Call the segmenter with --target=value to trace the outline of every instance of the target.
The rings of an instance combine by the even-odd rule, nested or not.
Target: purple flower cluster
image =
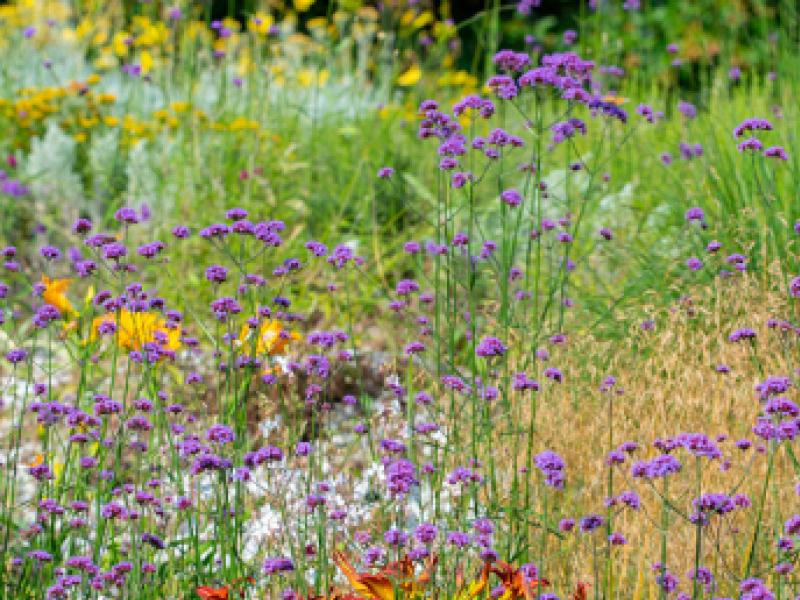
[[[736,507],[732,498],[725,494],[721,493],[708,493],[692,500],[692,506],[694,511],[690,516],[690,520],[694,523],[700,525],[707,525],[713,515],[724,515],[733,511]]]
[[[388,463],[385,467],[385,475],[388,490],[392,496],[402,496],[408,494],[412,487],[417,484],[416,473],[416,469],[411,461],[403,458],[400,458]]]
[[[547,450],[535,456],[535,464],[545,477],[545,481],[546,485],[559,489],[563,489],[565,481],[564,471],[565,465],[564,461],[557,453]]]
[[[490,337],[484,337],[476,347],[475,353],[476,351],[477,356],[485,358],[491,357],[502,356],[507,352],[507,347],[497,338],[489,336]]]
[[[670,454],[662,454],[648,461],[645,460],[634,463],[631,469],[631,475],[635,478],[653,479],[666,477],[670,475],[678,473],[682,469],[682,465],[679,460]]]
[[[748,151],[761,153],[763,149],[763,155],[768,158],[774,158],[783,161],[788,161],[788,154],[783,146],[772,146],[765,149],[763,143],[758,139],[754,137],[749,137],[737,145],[738,152],[744,152]],[[734,128],[733,133],[735,138],[742,138],[746,134],[758,131],[769,131],[773,130],[773,126],[771,122],[766,119],[758,118],[750,118],[745,120]]]

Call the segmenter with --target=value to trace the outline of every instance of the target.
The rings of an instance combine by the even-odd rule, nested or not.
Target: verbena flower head
[[[679,101],[678,106],[678,110],[682,115],[688,119],[694,119],[697,115],[697,110],[695,106],[691,103],[684,101]]]
[[[512,51],[513,50],[501,50],[494,55],[493,60],[494,64],[503,70],[511,72],[520,72],[530,64],[530,56],[524,53]]]
[[[559,383],[561,383],[563,379],[563,375],[561,371],[557,368],[553,367],[547,367],[543,373],[545,377]]]
[[[690,270],[695,271],[702,269],[703,263],[699,258],[695,257],[691,257],[686,261],[686,265]]]
[[[387,486],[389,491],[392,496],[402,496],[408,493],[413,486],[417,484],[416,474],[416,470],[412,462],[402,457],[388,463],[385,468],[385,474]]]
[[[678,459],[670,454],[663,454],[648,461],[641,461],[634,463],[631,469],[631,475],[635,478],[653,479],[666,477],[673,474],[680,472],[682,465]]]
[[[507,347],[497,338],[488,336],[490,337],[484,337],[476,347],[476,354],[480,357],[488,358],[487,357],[503,356],[507,351]]]
[[[501,192],[501,200],[506,204],[512,207],[515,207],[520,205],[522,201],[522,196],[517,190],[513,189],[509,189]]]
[[[752,329],[748,328],[743,328],[734,331],[729,337],[729,341],[733,342],[737,342],[745,340],[754,340],[757,336],[756,332]]]
[[[699,207],[692,207],[687,210],[685,214],[685,218],[687,222],[697,221],[700,222],[704,221],[705,215],[703,210]]]
[[[135,209],[128,207],[124,207],[117,210],[114,215],[115,220],[125,224],[135,224],[139,222],[139,218]]]
[[[591,514],[586,516],[581,519],[579,525],[581,532],[586,533],[590,533],[603,526],[606,520],[600,515],[596,514]]]
[[[674,438],[674,442],[678,444],[695,456],[713,459],[718,459],[723,455],[715,443],[707,436],[701,433],[682,433]]]
[[[696,524],[701,525],[707,525],[713,515],[723,515],[732,512],[736,507],[732,499],[727,495],[723,493],[707,493],[693,500],[692,504],[694,511],[690,516],[690,520]]]
[[[734,137],[737,138],[743,137],[746,133],[756,131],[771,131],[773,127],[772,123],[766,119],[758,118],[749,118],[746,119],[734,128],[733,133]]]
[[[737,145],[737,150],[742,153],[747,151],[754,152],[759,152],[763,149],[763,145],[761,141],[754,137],[750,137]]]
[[[740,598],[742,600],[774,600],[775,596],[769,589],[764,582],[756,578],[750,578],[741,582],[739,589],[741,593]]]
[[[755,386],[755,389],[761,399],[765,400],[786,392],[793,386],[792,382],[790,378],[786,376],[771,376],[766,379]]]
[[[28,354],[27,350],[20,348],[9,350],[6,354],[6,360],[13,365],[23,362],[27,358]]]
[[[545,477],[545,481],[546,485],[559,489],[563,489],[564,485],[564,472],[565,465],[564,461],[559,455],[552,451],[546,450],[535,457],[535,464]]]
[[[783,161],[787,161],[789,157],[784,147],[780,146],[772,146],[764,149],[764,156],[770,158],[775,158]]]
[[[293,571],[295,567],[293,562],[290,558],[282,557],[276,557],[272,558],[268,558],[264,561],[262,569],[266,575],[272,575],[280,573]]]
[[[212,443],[221,444],[225,444],[232,443],[235,439],[235,435],[232,429],[225,425],[217,424],[210,427],[206,433],[206,439]]]

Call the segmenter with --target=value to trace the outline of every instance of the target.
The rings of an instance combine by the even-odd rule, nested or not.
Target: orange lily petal
[[[348,580],[356,592],[363,594],[370,594],[370,589],[361,582],[361,577],[347,559],[343,553],[339,552],[335,552],[333,556],[333,561]]]
[[[196,587],[196,592],[202,600],[228,600],[228,587],[217,588],[213,588],[206,586],[202,586],[197,588]]]
[[[387,576],[379,575],[361,574],[359,577],[361,582],[366,588],[370,598],[377,600],[394,600],[394,586],[391,580]]]
[[[75,312],[69,300],[66,296],[66,292],[72,281],[71,279],[51,279],[43,274],[40,282],[44,285],[44,289],[42,293],[42,299],[48,304],[55,307],[62,316],[75,313]]]
[[[573,600],[587,600],[588,596],[588,588],[590,584],[583,582],[578,582],[575,591],[573,595]]]

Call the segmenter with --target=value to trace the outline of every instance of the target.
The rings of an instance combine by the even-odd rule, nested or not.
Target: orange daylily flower
[[[458,592],[456,598],[459,600],[472,600],[482,595],[488,584],[488,580],[491,569],[491,562],[485,562],[481,571],[481,574],[479,578],[470,583],[468,589],[464,590],[464,585],[463,573],[460,568],[456,571],[456,585]]]
[[[53,306],[64,316],[75,314],[75,311],[66,295],[66,291],[70,285],[72,281],[71,279],[52,279],[42,274],[41,282],[45,287],[42,296],[43,300],[48,304]]]
[[[228,600],[229,596],[229,589],[227,586],[219,588],[214,588],[206,586],[202,586],[195,589],[195,591],[202,600]]]
[[[535,597],[532,590],[540,586],[544,587],[549,585],[549,581],[545,579],[537,580],[528,580],[525,574],[520,569],[516,569],[511,565],[502,561],[498,561],[491,567],[490,571],[499,577],[506,591],[501,597],[504,600],[514,600],[522,598],[526,600],[532,600]]]
[[[404,557],[398,562],[390,563],[377,574],[358,573],[342,552],[336,552],[333,557],[335,563],[349,581],[357,593],[362,594],[369,600],[395,600],[395,588],[399,589],[409,595],[422,591],[426,585],[430,582],[432,570],[436,562],[436,557],[429,559],[424,571],[418,578],[414,578],[414,564],[408,557]]]
[[[116,314],[112,313],[94,318],[92,325],[92,339],[96,338],[99,326],[104,323],[109,322],[117,324],[116,339],[120,347],[129,350],[141,350],[144,344],[151,343],[158,343],[166,350],[175,351],[181,347],[179,328],[166,328],[166,321],[154,312],[132,312],[122,308],[119,314],[119,321]]]
[[[589,583],[582,582],[578,582],[575,591],[573,595],[573,600],[588,600],[588,591]]]
[[[301,597],[301,600],[366,600],[362,597],[351,593],[344,593],[332,592],[330,596],[313,595],[309,595],[306,597]]]
[[[258,337],[256,343],[256,354],[259,355],[267,354],[272,355],[279,355],[285,353],[290,343],[300,339],[300,335],[293,331],[289,332],[283,328],[278,321],[266,319],[262,322],[258,331]],[[239,339],[240,343],[244,344],[250,341],[253,331],[249,326],[245,325],[241,329]]]
[[[334,562],[339,568],[352,585],[356,592],[366,595],[368,598],[376,600],[393,600],[394,594],[393,584],[389,578],[381,575],[363,574],[359,574],[343,554],[336,552],[333,557]]]
[[[226,585],[218,588],[213,588],[209,586],[200,586],[195,590],[202,600],[228,600],[230,592],[233,588],[237,597],[245,598],[245,593],[244,588],[255,583],[254,577],[242,577],[232,581],[230,585]]]

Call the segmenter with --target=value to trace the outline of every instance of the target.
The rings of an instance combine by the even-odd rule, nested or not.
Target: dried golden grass
[[[751,430],[760,409],[754,386],[768,375],[792,375],[796,334],[767,328],[767,319],[791,317],[793,308],[784,292],[768,288],[754,277],[746,275],[716,282],[712,287],[696,289],[667,310],[654,315],[656,330],[644,332],[636,321],[625,344],[582,337],[552,350],[551,362],[566,374],[562,385],[545,385],[539,396],[535,453],[549,447],[563,456],[567,464],[567,486],[564,492],[549,492],[559,498],[556,513],[574,518],[592,512],[607,514],[602,502],[607,495],[608,469],[603,463],[608,449],[630,439],[643,445],[633,460],[655,456],[652,441],[684,432],[702,432],[712,438],[725,433],[729,438],[718,445],[732,465],[728,472],[720,471],[720,461],[703,460],[702,492],[730,492],[741,482],[736,491],[748,494],[755,505],[763,484],[767,457],[752,450],[742,453],[732,443],[743,436],[755,440]],[[650,565],[660,559],[660,499],[643,481],[630,479],[631,459],[614,473],[614,493],[631,488],[641,493],[643,508],[639,513],[624,511],[614,520],[614,529],[624,532],[629,545],[616,551],[617,597],[652,597]],[[712,550],[706,541],[703,563],[722,579],[742,576],[753,530],[754,507],[720,529],[713,525],[703,533],[719,534],[718,548]],[[764,538],[773,556],[777,532],[796,503],[794,492],[795,473],[782,452],[776,464],[775,492],[770,492],[764,519]],[[580,533],[549,559],[549,566],[563,572],[564,576],[591,579],[592,547]],[[694,564],[694,528],[684,522],[670,528],[668,568],[682,578]],[[685,468],[670,480],[670,496],[687,514],[696,495],[695,466],[686,451],[676,452]],[[755,343],[727,341],[730,332],[748,326],[759,334]],[[614,374],[625,393],[620,395],[599,392],[599,385],[607,374]],[[716,373],[718,363],[730,366],[730,374]],[[516,450],[509,448],[500,454],[508,461]],[[527,421],[529,411],[523,407],[521,418]],[[510,473],[510,462],[501,462],[503,469]],[[597,533],[599,544],[605,545],[604,534]],[[614,415],[609,428],[609,401]],[[642,581],[642,568],[648,571]]]

